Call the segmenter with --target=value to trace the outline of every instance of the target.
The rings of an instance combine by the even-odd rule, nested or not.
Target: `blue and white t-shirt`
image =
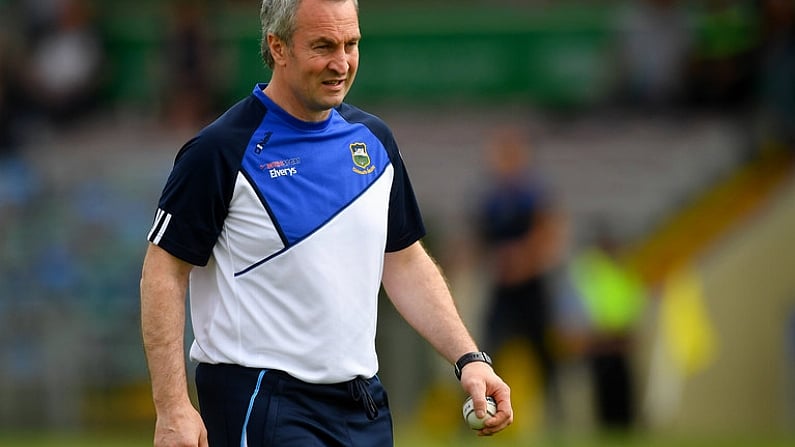
[[[148,240],[177,257],[197,266],[191,273],[190,298],[195,339],[190,352],[192,360],[283,370],[309,383],[332,383],[375,374],[378,368],[375,346],[376,314],[385,252],[401,250],[424,236],[424,227],[412,189],[392,133],[381,120],[345,103],[335,109],[324,122],[304,122],[291,116],[265,96],[261,83],[248,98],[242,100],[182,147],[164,189]]]

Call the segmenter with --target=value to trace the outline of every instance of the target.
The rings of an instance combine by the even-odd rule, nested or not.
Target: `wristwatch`
[[[490,356],[485,352],[481,351],[479,352],[473,352],[467,353],[461,356],[455,363],[454,369],[456,377],[460,380],[462,372],[462,368],[466,365],[473,362],[482,362],[486,363],[492,367],[492,361]]]

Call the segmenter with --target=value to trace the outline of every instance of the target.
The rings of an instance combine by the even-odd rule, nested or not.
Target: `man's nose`
[[[334,53],[331,61],[329,64],[329,68],[337,73],[341,74],[345,74],[349,71],[350,65],[348,59],[348,55],[342,47]]]

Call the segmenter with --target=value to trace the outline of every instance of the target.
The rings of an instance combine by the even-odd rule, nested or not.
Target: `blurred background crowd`
[[[426,242],[446,272],[465,318],[514,389],[518,421],[507,437],[526,440],[558,433],[651,432],[792,435],[795,417],[795,4],[792,0],[460,0],[386,1],[361,1],[361,69],[348,101],[384,118],[391,125],[410,171],[429,231]],[[87,430],[97,427],[148,427],[153,419],[138,319],[138,283],[146,233],[175,153],[186,139],[269,75],[259,58],[259,1],[0,0],[0,432],[28,429]],[[390,389],[398,426],[445,439],[461,434],[460,395],[449,367],[424,345],[383,301],[378,341],[384,381]]]

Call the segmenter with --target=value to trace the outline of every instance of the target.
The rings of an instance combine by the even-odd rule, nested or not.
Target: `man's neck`
[[[316,113],[310,113],[303,108],[296,105],[297,101],[293,98],[279,93],[289,90],[285,87],[280,86],[278,80],[272,79],[263,90],[266,96],[290,115],[299,120],[309,122],[320,122],[326,120],[329,116],[330,110],[321,111]]]

